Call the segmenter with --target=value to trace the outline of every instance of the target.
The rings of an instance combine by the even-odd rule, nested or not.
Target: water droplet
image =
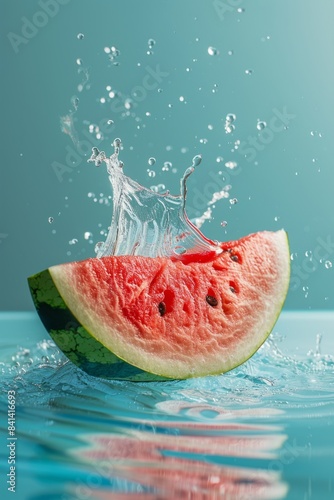
[[[316,136],[317,136],[321,138],[322,138],[322,133],[317,131],[312,131],[310,132],[311,136],[315,137]]]
[[[79,67],[80,66],[83,64],[83,60],[79,58],[76,59],[76,63]]]
[[[225,124],[225,132],[228,134],[232,133],[235,129],[235,126],[232,124],[227,124],[229,123]]]
[[[235,53],[234,52],[233,50],[229,50],[228,53],[229,56],[231,56]]]
[[[252,75],[253,71],[252,69],[246,69],[245,72],[246,75]]]
[[[113,65],[118,66],[120,63],[114,60],[120,55],[120,51],[115,47],[104,47],[104,52],[109,55],[108,56],[109,60],[111,61]]]
[[[219,55],[219,52],[217,48],[210,46],[208,48],[208,54],[211,56]]]
[[[49,217],[48,220],[48,221],[51,225],[54,221],[54,218],[53,217]]]
[[[264,121],[262,121],[258,120],[257,125],[257,129],[259,130],[263,130],[267,125],[268,124]]]
[[[148,168],[147,173],[148,171],[148,176],[152,178],[153,176],[154,178],[156,174],[153,170],[149,170]]]
[[[115,138],[113,142],[113,146],[115,150],[115,153],[118,154],[121,146],[121,139],[119,138]]]
[[[220,225],[223,227],[227,226],[228,222],[227,224],[227,221],[223,220]]]
[[[100,242],[96,243],[96,244],[94,248],[94,252],[97,254],[102,248],[104,244],[103,242]]]
[[[179,99],[180,102],[184,102],[185,100],[184,96],[180,96]]]
[[[132,108],[133,103],[131,99],[127,98],[124,102],[124,107],[129,110]]]
[[[230,134],[235,130],[235,126],[233,124],[237,117],[236,116],[234,113],[230,113],[226,115],[225,120],[225,126],[224,126],[226,134]]]
[[[161,193],[165,191],[166,190],[166,186],[163,184],[157,184],[159,185],[154,185],[150,187],[151,190],[157,193]]]
[[[186,248],[182,246],[176,246],[173,250],[175,254],[180,255],[182,255],[186,253]]]
[[[232,169],[236,168],[238,164],[236,164],[238,163],[233,161],[229,161],[225,163],[225,166],[230,169]]]
[[[84,34],[82,33],[78,33],[77,38],[77,39],[82,40],[84,39]]]
[[[172,167],[172,163],[167,161],[165,162],[164,163],[164,164],[162,168],[162,171],[170,171],[168,170]]]
[[[230,113],[226,115],[226,122],[233,123],[236,119],[236,115],[234,113]]]
[[[152,49],[156,43],[156,42],[155,40],[151,38],[151,39],[148,40],[148,45],[149,49]]]
[[[238,199],[237,198],[233,198],[229,200],[229,201],[231,205],[236,205],[234,204],[238,203]]]
[[[162,88],[158,88],[158,93],[164,92],[163,91],[163,89]]]
[[[209,123],[208,128],[210,131],[213,130],[213,126],[214,125],[210,124]]]
[[[73,245],[79,242],[78,241],[76,238],[73,238],[73,239],[69,241],[70,246],[71,245]]]
[[[156,163],[156,159],[154,157],[150,157],[148,160],[148,164],[151,166],[152,166]]]
[[[93,234],[91,232],[87,231],[84,233],[84,239],[87,240],[88,240],[93,237]]]
[[[120,54],[119,48],[118,50],[116,47],[112,46],[111,48],[111,52],[113,57],[118,57]]]
[[[107,122],[108,125],[114,124],[114,121],[111,119],[110,118]]]
[[[72,96],[71,101],[71,103],[75,110],[79,109],[78,108],[79,102],[79,98],[76,96]]]
[[[193,157],[192,162],[192,166],[194,167],[199,166],[202,160],[202,156],[201,155],[197,155]]]
[[[216,159],[217,164],[218,163],[221,163],[224,159],[222,156],[218,156]]]
[[[332,268],[332,262],[328,260],[326,261],[325,262],[325,266],[327,269]]]
[[[245,11],[245,9],[244,8],[240,8],[240,6],[237,10],[238,13],[244,13]]]

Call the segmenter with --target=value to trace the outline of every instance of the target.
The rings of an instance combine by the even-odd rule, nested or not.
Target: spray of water
[[[122,140],[114,139],[114,153],[108,158],[103,151],[93,148],[89,162],[94,162],[97,167],[105,161],[113,191],[113,213],[110,229],[106,241],[97,245],[97,257],[101,257],[113,255],[136,255],[154,257],[170,257],[189,261],[192,255],[196,255],[196,260],[204,260],[222,252],[217,243],[205,237],[199,230],[187,217],[185,208],[187,189],[186,181],[201,161],[201,156],[197,155],[193,159],[192,164],[185,172],[181,180],[180,195],[172,195],[167,191],[163,193],[158,193],[144,187],[124,174],[123,169],[123,163],[118,159]]]

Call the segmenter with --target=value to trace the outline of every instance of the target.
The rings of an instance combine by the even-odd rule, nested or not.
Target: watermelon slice
[[[162,378],[182,379],[226,372],[241,364],[253,355],[266,339],[278,318],[288,290],[290,267],[289,247],[286,233],[282,230],[277,232],[259,232],[235,241],[220,243],[221,253],[183,254],[176,259],[161,257],[156,258],[126,255],[97,258],[54,266],[28,279],[35,306],[47,330],[57,345],[72,362],[90,374],[106,378],[138,380],[158,380]]]

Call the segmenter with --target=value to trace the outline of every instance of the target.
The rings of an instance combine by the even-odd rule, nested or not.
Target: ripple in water
[[[334,402],[333,391],[334,356],[320,353],[321,336],[317,337],[315,348],[299,359],[288,355],[281,350],[280,343],[285,343],[278,333],[272,335],[254,356],[244,364],[230,372],[222,375],[178,381],[135,383],[123,381],[111,381],[99,379],[90,376],[69,362],[51,340],[45,340],[31,346],[20,347],[16,352],[5,351],[0,368],[3,395],[9,387],[17,390],[22,404],[40,405],[41,401],[47,405],[56,398],[63,398],[67,395],[71,395],[72,402],[83,392],[96,402],[95,410],[99,408],[101,401],[101,394],[115,409],[121,403],[113,398],[115,390],[129,391],[129,397],[125,403],[127,407],[132,399],[137,409],[153,412],[159,407],[151,403],[161,400],[165,401],[164,395],[169,394],[171,400],[199,404],[222,405],[225,409],[252,405],[255,408],[262,405],[264,400],[278,408],[294,407],[296,395],[317,389],[318,398],[312,397],[312,403],[321,405]],[[150,406],[147,405],[145,393],[150,395]],[[38,393],[38,400],[34,399]]]

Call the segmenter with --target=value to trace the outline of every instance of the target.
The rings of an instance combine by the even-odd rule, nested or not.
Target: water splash
[[[60,121],[61,131],[65,134],[69,136],[75,146],[77,147],[79,142],[78,132],[77,131],[74,124],[74,116],[76,112],[76,109],[74,109],[69,112],[69,113],[65,115],[60,117]]]
[[[227,374],[179,381],[164,382],[162,394],[161,382],[144,384],[145,390],[142,394],[142,403],[132,382],[109,381],[90,376],[72,364],[51,340],[26,340],[19,348],[15,345],[4,346],[0,366],[0,381],[3,389],[0,393],[0,402],[5,398],[7,388],[14,389],[18,392],[21,403],[36,406],[52,404],[55,398],[63,398],[66,394],[71,396],[71,401],[67,404],[75,404],[75,397],[79,398],[82,391],[88,388],[96,410],[104,405],[106,394],[114,406],[121,407],[121,402],[114,398],[114,389],[119,388],[127,391],[128,395],[124,400],[124,408],[129,408],[130,400],[136,409],[148,410],[145,403],[148,392],[152,397],[152,405],[168,392],[170,400],[192,403],[199,405],[211,405],[217,414],[216,420],[221,420],[219,405],[229,411],[245,407],[249,418],[251,405],[255,413],[257,407],[263,408],[264,401],[276,410],[293,408],[303,403],[309,412],[312,405],[315,407],[334,404],[333,392],[331,388],[334,370],[334,356],[328,352],[322,353],[320,349],[321,335],[314,337],[314,349],[300,354],[291,353],[285,345],[285,337],[275,331],[268,340],[250,360]],[[99,390],[103,397],[99,400]]]
[[[88,161],[93,162],[98,166],[105,161],[113,191],[113,213],[110,231],[104,244],[99,246],[97,250],[97,257],[101,257],[113,255],[137,255],[153,257],[160,257],[165,256],[189,262],[195,253],[197,261],[209,259],[223,251],[215,242],[206,238],[188,218],[185,209],[187,188],[186,183],[188,178],[201,161],[200,155],[195,156],[191,165],[185,172],[181,180],[180,195],[171,195],[168,191],[161,193],[146,188],[130,178],[123,173],[123,163],[118,159],[121,145],[120,139],[114,139],[114,153],[108,158],[103,151],[93,148],[92,155]],[[185,251],[181,254],[177,251],[181,244]]]

